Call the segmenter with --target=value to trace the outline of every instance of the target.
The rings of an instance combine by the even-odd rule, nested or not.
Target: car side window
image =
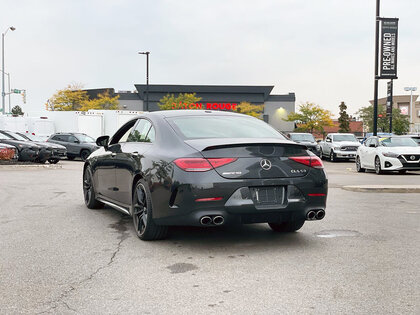
[[[367,139],[365,142],[365,146],[368,147],[369,147],[370,143],[371,143],[371,139]]]
[[[69,136],[67,136],[67,140],[63,140],[71,143],[76,143],[76,141],[78,141],[76,137],[71,135]]]
[[[140,119],[140,120],[130,134],[127,139],[127,142],[152,142],[151,137],[154,141],[154,128],[152,134],[151,132],[149,137],[149,131],[153,128],[151,124],[148,120],[144,119]]]
[[[120,139],[118,142],[119,143],[126,142],[130,142],[127,140],[131,133],[134,127],[134,125],[132,128],[128,129]]]

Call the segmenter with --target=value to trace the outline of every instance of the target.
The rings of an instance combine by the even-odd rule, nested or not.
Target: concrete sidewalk
[[[420,185],[352,185],[350,186],[343,186],[342,189],[350,191],[363,192],[370,192],[393,193],[420,193]]]

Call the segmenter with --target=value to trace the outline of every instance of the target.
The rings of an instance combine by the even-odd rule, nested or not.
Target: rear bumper
[[[328,189],[325,173],[321,170],[313,170],[303,177],[288,178],[241,180],[230,180],[222,178],[214,172],[205,172],[208,174],[188,174],[184,181],[177,181],[169,187],[169,192],[161,185],[152,190],[153,214],[154,220],[158,225],[182,225],[201,226],[200,218],[207,215],[211,216],[222,215],[225,220],[224,224],[278,222],[305,218],[307,213],[311,210],[325,210]],[[275,204],[261,206],[251,197],[242,198],[238,192],[247,191],[251,188],[268,187],[282,187],[284,197],[282,202]],[[222,197],[221,200],[213,201],[197,202],[196,199]],[[195,178],[197,182],[192,184],[191,178]],[[316,194],[316,196],[309,196],[309,194]]]

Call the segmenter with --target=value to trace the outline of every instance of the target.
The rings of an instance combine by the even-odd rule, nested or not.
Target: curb
[[[359,185],[355,186],[345,186],[341,187],[342,189],[350,191],[361,192],[369,192],[392,193],[420,193],[420,185]]]
[[[30,168],[29,169],[33,168],[38,169],[38,168],[53,169],[61,169],[62,167],[62,165],[54,165],[46,164],[48,165],[38,164],[31,165],[29,164],[24,164],[20,165],[16,164],[18,165],[0,165],[0,170],[7,170],[26,169]]]

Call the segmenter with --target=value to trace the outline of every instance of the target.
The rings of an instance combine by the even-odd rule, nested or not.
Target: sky
[[[349,113],[353,114],[373,98],[374,62],[375,0],[277,0],[273,1],[259,0],[207,0],[148,1],[138,0],[19,0],[2,0],[0,4],[0,31],[4,32],[9,26],[17,27],[14,32],[9,31],[5,37],[5,71],[11,75],[11,87],[27,90],[27,103],[23,105],[21,95],[12,95],[12,106],[20,104],[27,113],[43,111],[46,100],[56,92],[71,83],[82,83],[85,88],[113,87],[117,90],[134,90],[134,83],[145,83],[145,56],[136,54],[140,51],[150,51],[150,84],[274,85],[273,94],[296,93],[296,106],[307,101],[316,103],[338,115],[338,106],[342,100],[347,104]],[[381,17],[399,17],[398,62],[398,79],[394,81],[394,95],[406,94],[404,86],[420,86],[420,26],[418,22],[420,0],[381,0]],[[386,97],[386,79],[379,82],[379,97]]]

